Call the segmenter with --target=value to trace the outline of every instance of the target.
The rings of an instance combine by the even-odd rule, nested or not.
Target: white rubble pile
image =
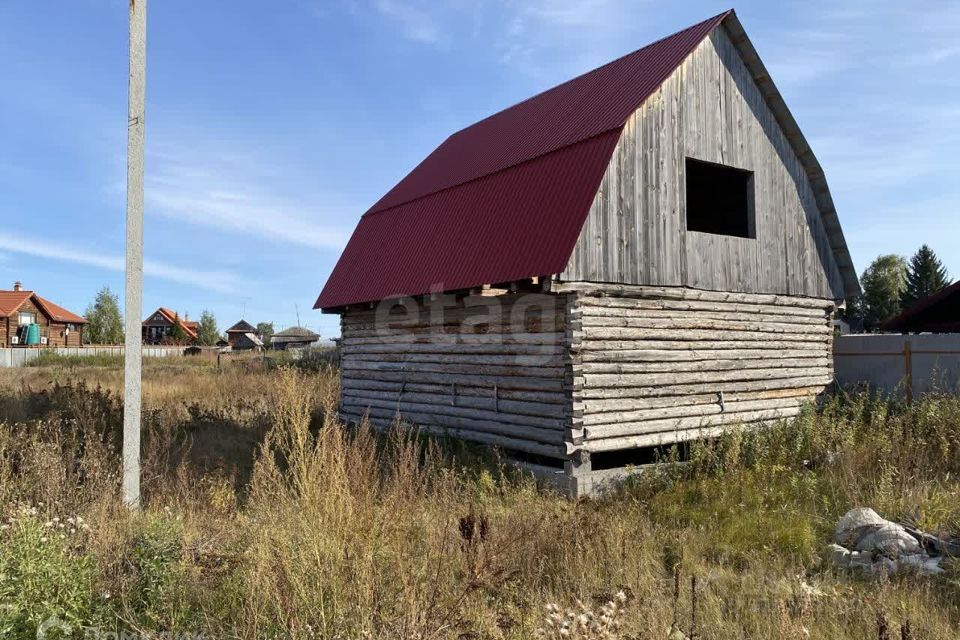
[[[882,518],[870,508],[858,508],[850,511],[841,518],[834,533],[834,543],[828,546],[834,562],[838,567],[872,573],[884,572],[890,574],[909,568],[925,574],[936,574],[945,571],[940,566],[943,547],[952,545],[934,537]]]

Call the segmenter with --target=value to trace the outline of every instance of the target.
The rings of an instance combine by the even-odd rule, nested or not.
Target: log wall
[[[829,321],[833,308],[832,300],[738,293],[724,293],[675,288],[582,284],[563,285],[570,292],[568,328],[571,349],[573,430],[583,429],[583,449],[593,453],[667,444],[715,434],[732,425],[758,423],[798,415],[801,406],[823,392],[832,381],[832,328]]]
[[[565,299],[556,295],[507,293],[500,295],[444,296],[424,302],[409,300],[407,307],[364,309],[347,309],[341,316],[342,415],[353,422],[367,416],[376,426],[389,426],[398,413],[424,429],[513,450],[560,459],[566,456],[570,439],[570,380],[569,355],[566,348]]]

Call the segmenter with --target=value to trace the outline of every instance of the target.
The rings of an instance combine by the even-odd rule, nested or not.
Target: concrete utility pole
[[[122,486],[124,503],[131,508],[138,508],[140,503],[141,395],[142,338],[141,331],[143,263],[144,158],[146,46],[146,24],[147,0],[129,0],[129,80],[127,200],[126,223],[125,340],[123,466]]]

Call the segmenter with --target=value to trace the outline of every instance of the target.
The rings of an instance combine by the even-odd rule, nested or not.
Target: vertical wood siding
[[[781,294],[842,300],[844,288],[807,174],[724,28],[719,26],[643,106],[628,120],[567,267],[560,277],[565,280],[694,287],[707,290]],[[733,166],[754,172],[756,239],[752,239],[686,231],[685,190],[685,157]]]

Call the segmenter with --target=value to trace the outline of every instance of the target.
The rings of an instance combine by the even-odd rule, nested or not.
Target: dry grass
[[[888,517],[914,516],[928,529],[955,531],[960,520],[960,400],[932,397],[907,409],[856,395],[754,436],[732,436],[696,450],[691,464],[650,474],[620,494],[598,501],[569,502],[498,466],[494,458],[396,432],[384,436],[342,428],[332,416],[338,385],[336,375],[235,369],[220,373],[208,366],[153,362],[145,371],[145,510],[132,516],[117,504],[120,371],[110,366],[51,366],[0,372],[0,506],[9,518],[0,538],[0,611],[0,637],[36,638],[36,626],[47,614],[109,630],[202,632],[216,638],[512,638],[557,637],[664,638],[679,630],[699,638],[877,638],[880,615],[894,638],[907,620],[914,638],[956,638],[960,599],[955,568],[937,579],[912,576],[867,580],[836,573],[820,556],[836,518],[851,506],[870,505]],[[90,529],[61,538],[45,534],[45,523],[79,515]],[[616,623],[589,635],[612,601]]]

